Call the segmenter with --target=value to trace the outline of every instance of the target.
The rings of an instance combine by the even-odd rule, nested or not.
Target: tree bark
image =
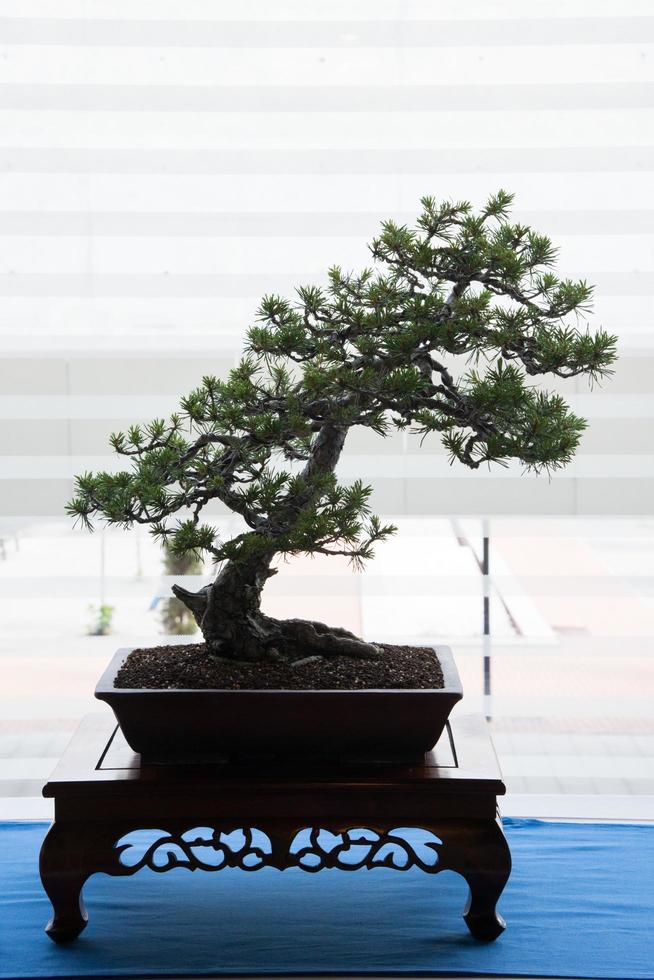
[[[269,548],[264,547],[256,557],[244,561],[230,560],[222,569],[213,583],[194,593],[176,585],[171,588],[175,596],[191,610],[201,630],[208,648],[214,655],[230,659],[249,661],[272,659],[295,661],[311,656],[327,656],[340,655],[375,659],[379,654],[378,648],[358,638],[347,630],[329,627],[322,623],[297,619],[276,620],[261,613],[261,594],[267,579],[277,572],[269,567],[277,551],[274,534],[269,536]],[[326,422],[317,435],[309,458],[302,473],[307,485],[306,493],[288,500],[274,519],[285,531],[291,530],[294,520],[314,502],[319,491],[311,486],[314,478],[334,471],[344,445],[347,429]],[[258,532],[252,532],[252,536],[262,538]]]
[[[343,656],[376,659],[380,653],[377,647],[360,639],[345,629],[328,626],[320,622],[297,619],[277,620],[262,613],[260,608],[262,591],[266,581],[275,573],[270,567],[274,552],[246,565],[231,561],[223,568],[214,582],[195,594],[175,584],[172,591],[192,612],[201,630],[209,651],[215,656],[232,660],[253,661],[270,659],[294,662],[312,656]]]

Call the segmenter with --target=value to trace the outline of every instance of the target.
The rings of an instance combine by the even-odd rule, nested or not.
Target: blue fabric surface
[[[509,926],[494,944],[482,944],[471,938],[461,916],[468,890],[462,878],[448,871],[434,876],[420,871],[399,872],[382,868],[352,872],[330,870],[312,874],[297,870],[191,872],[178,868],[159,875],[145,869],[126,879],[94,875],[84,887],[90,925],[72,945],[56,946],[42,932],[51,910],[40,884],[37,868],[39,848],[47,826],[33,823],[0,823],[0,974],[1,978],[104,976],[343,973],[429,975],[465,973],[648,980],[654,976],[653,914],[654,862],[654,826],[555,823],[516,819],[504,821],[515,867],[499,906]]]

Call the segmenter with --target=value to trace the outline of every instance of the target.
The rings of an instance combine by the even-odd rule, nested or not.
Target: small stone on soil
[[[193,644],[167,645],[133,650],[118,672],[115,682],[115,688],[144,689],[300,690],[407,689],[435,689],[444,687],[442,669],[433,648],[379,644],[380,659],[370,660],[340,656],[325,658],[309,658],[293,663],[269,660],[249,663],[212,659],[204,643]]]

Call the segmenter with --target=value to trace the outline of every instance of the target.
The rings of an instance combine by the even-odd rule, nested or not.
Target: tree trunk
[[[269,567],[275,551],[246,565],[231,561],[222,569],[214,583],[195,593],[174,585],[173,592],[192,612],[202,632],[208,648],[213,655],[227,659],[249,661],[272,659],[292,662],[314,656],[329,656],[340,655],[370,659],[378,658],[379,650],[375,645],[367,643],[345,629],[329,627],[323,623],[298,619],[277,620],[262,613],[260,607],[262,590],[268,578],[276,572]]]
[[[279,621],[264,615],[260,609],[262,591],[267,579],[277,572],[270,567],[277,550],[272,536],[269,549],[264,549],[254,558],[241,562],[232,560],[225,565],[213,583],[194,593],[175,585],[172,592],[192,611],[210,651],[216,656],[245,661],[272,659],[295,661],[312,656],[327,656],[339,654],[353,657],[376,658],[379,654],[378,647],[363,641],[344,629],[329,627],[322,623],[295,619]],[[291,526],[297,515],[314,502],[317,492],[310,487],[312,478],[335,470],[348,431],[327,422],[319,432],[302,475],[306,479],[308,488],[303,498],[296,496],[287,502],[286,511],[275,515],[277,521]]]
[[[218,655],[244,660],[255,660],[264,656],[256,625],[260,617],[261,592],[268,578],[275,573],[269,566],[275,553],[274,549],[246,563],[231,560],[224,566],[213,583],[194,594],[175,585],[172,592],[190,608],[209,648]]]

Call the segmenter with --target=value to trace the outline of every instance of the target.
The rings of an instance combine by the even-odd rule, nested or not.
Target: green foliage
[[[516,460],[537,473],[566,465],[573,456],[585,425],[558,393],[536,388],[530,380],[545,373],[563,379],[585,374],[591,383],[606,378],[616,357],[616,338],[601,329],[592,333],[585,322],[591,308],[592,286],[558,277],[554,270],[557,251],[548,237],[510,219],[512,195],[500,190],[477,213],[468,201],[453,202],[424,197],[415,228],[387,220],[369,247],[375,266],[354,274],[332,266],[326,287],[300,286],[292,300],[274,294],[263,297],[241,361],[223,380],[207,373],[198,387],[182,398],[179,413],[111,435],[114,450],[132,461],[128,471],[79,475],[67,512],[91,529],[94,517],[124,527],[145,523],[176,557],[210,554],[214,561],[248,562],[258,555],[308,553],[345,554],[358,566],[372,555],[373,545],[394,531],[369,513],[370,488],[357,481],[350,487],[340,486],[333,474],[348,429],[360,425],[384,436],[394,429],[441,437],[453,460],[470,467]],[[213,527],[199,520],[202,509],[215,500],[242,517],[246,532],[222,542]]]
[[[93,621],[87,631],[89,635],[96,636],[101,636],[110,635],[115,607],[109,604],[103,603],[98,608],[90,604],[89,610],[93,615]]]

